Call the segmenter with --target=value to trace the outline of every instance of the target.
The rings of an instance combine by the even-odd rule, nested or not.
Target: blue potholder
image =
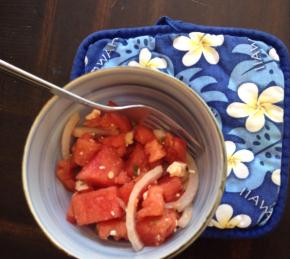
[[[205,233],[206,236],[225,237],[254,237],[270,231],[277,223],[283,211],[287,192],[288,165],[289,159],[290,96],[289,79],[289,60],[287,50],[280,40],[266,33],[252,30],[229,28],[206,27],[173,20],[167,17],[162,17],[156,25],[148,27],[100,31],[92,34],[83,41],[78,50],[75,58],[71,75],[71,79],[99,69],[117,66],[133,66],[146,67],[167,73],[181,80],[196,91],[207,103],[211,108],[221,128],[225,138],[228,157],[228,173],[224,195],[212,221]]]

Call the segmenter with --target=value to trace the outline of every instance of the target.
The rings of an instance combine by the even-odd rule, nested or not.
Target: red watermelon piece
[[[170,210],[166,209],[163,215],[156,217],[148,217],[142,220],[138,221],[136,225],[137,231],[141,240],[142,240],[145,245],[152,246],[158,246],[164,242],[174,231],[176,227],[177,214],[174,210]]]
[[[115,185],[115,179],[121,171],[123,167],[123,162],[114,148],[110,147],[104,145],[94,158],[80,171],[76,178],[94,186],[110,186]]]
[[[126,224],[124,219],[114,219],[112,220],[106,221],[98,223],[97,223],[96,227],[99,237],[104,240],[108,239],[110,236],[117,240],[123,239],[128,240],[127,233]]]
[[[78,225],[85,225],[113,219],[120,218],[124,216],[124,211],[121,207],[117,195],[117,187],[109,187],[107,188],[103,188],[95,191],[80,193],[72,197],[72,206],[74,217]]]
[[[140,220],[146,217],[153,216],[159,216],[163,214],[165,207],[165,205],[163,197],[163,190],[161,187],[157,186],[152,186],[148,191],[147,195],[144,199],[142,203],[142,209],[140,209],[137,213],[137,220]]]

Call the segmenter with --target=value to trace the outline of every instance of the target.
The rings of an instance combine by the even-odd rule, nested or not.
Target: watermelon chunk
[[[172,135],[173,134],[167,133],[166,133],[164,142],[164,146],[166,150],[166,155],[165,160],[169,163],[171,164],[172,162],[177,161],[186,162],[186,143],[181,139]]]
[[[119,188],[118,191],[118,195],[127,205],[129,198],[129,197],[132,191],[135,184],[132,180],[131,182],[126,183]]]
[[[142,125],[137,125],[134,130],[134,137],[136,141],[144,145],[145,144],[155,139],[155,136],[152,130]]]
[[[146,142],[145,149],[145,153],[148,157],[149,155],[149,162],[152,163],[157,161],[161,159],[166,156],[166,152],[163,147],[158,141],[159,140],[155,139],[151,141],[147,143]]]
[[[78,225],[85,225],[113,219],[120,218],[124,216],[124,211],[121,207],[117,195],[117,187],[109,187],[89,192],[79,193],[72,197],[72,203],[73,213],[76,221]]]
[[[67,221],[71,223],[72,224],[76,224],[75,216],[74,215],[72,204],[72,202],[70,202],[70,204],[68,208],[66,217]],[[76,195],[75,193],[74,195]]]
[[[141,173],[142,172],[147,171],[147,163],[148,165],[147,157],[144,150],[143,146],[141,144],[137,143],[134,148],[132,152],[131,152],[127,161],[126,162],[126,166],[125,166],[127,174],[132,177],[134,176],[138,176],[138,170],[139,168]]]
[[[140,238],[143,242],[145,245],[152,246],[158,246],[164,242],[174,231],[176,227],[177,217],[178,217],[177,213],[173,210],[170,210],[166,209],[163,214],[162,216],[154,217],[150,217],[144,218],[144,219],[137,222],[136,227],[138,233]]]
[[[168,202],[174,201],[178,199],[183,191],[183,185],[181,180],[180,177],[175,177],[177,176],[171,177],[168,175],[166,175],[159,180],[159,185],[163,190],[163,196],[165,201]]]
[[[101,239],[105,240],[109,238],[110,236],[117,240],[123,239],[128,240],[127,233],[126,225],[125,220],[121,219],[115,219],[107,221],[106,221],[98,223],[97,222],[96,229],[100,238]]]
[[[79,173],[76,178],[94,186],[108,186],[115,185],[115,177],[117,177],[121,171],[123,167],[123,162],[117,153],[116,150],[111,147],[103,146],[97,154]]]
[[[84,134],[82,137],[78,138],[74,147],[73,156],[74,162],[80,166],[84,166],[89,163],[89,162],[100,149],[101,148],[101,144],[96,142],[93,137],[89,134]]]
[[[75,177],[73,171],[75,165],[70,158],[69,159],[61,160],[58,161],[57,166],[56,173],[57,177],[61,182],[65,188],[69,191],[73,192],[75,188]]]
[[[122,157],[126,152],[126,147],[125,134],[118,134],[120,135],[111,136],[99,139],[101,143],[115,148],[119,156]]]
[[[123,170],[124,171],[121,171],[119,175],[115,177],[115,184],[120,185],[122,185],[131,181],[131,179],[127,174],[127,172]]]
[[[140,220],[146,217],[151,216],[159,216],[163,214],[165,207],[165,205],[163,197],[163,190],[161,187],[157,186],[152,186],[148,191],[147,197],[144,197],[144,195],[143,195],[144,199],[142,203],[142,209],[140,209],[137,213],[137,220]]]

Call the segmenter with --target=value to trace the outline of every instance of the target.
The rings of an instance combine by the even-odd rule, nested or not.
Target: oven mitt
[[[269,232],[278,223],[284,208],[287,192],[288,165],[289,159],[290,98],[289,77],[289,58],[286,48],[280,40],[264,32],[246,29],[211,27],[196,25],[163,17],[154,26],[108,30],[96,32],[88,36],[81,44],[77,52],[72,68],[71,79],[100,69],[119,66],[129,66],[149,68],[171,75],[182,81],[190,87],[201,96],[211,109],[224,135],[227,157],[228,169],[224,194],[212,220],[203,236],[216,237],[255,237]]]

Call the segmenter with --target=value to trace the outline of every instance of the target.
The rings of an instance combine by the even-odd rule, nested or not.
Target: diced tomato
[[[120,218],[124,216],[124,211],[121,207],[117,195],[117,188],[114,186],[112,187],[105,188],[90,192],[78,193],[80,194],[72,196],[72,203],[73,211],[76,221],[78,225],[85,225],[95,223],[112,219]]]
[[[106,240],[110,236],[117,240],[123,239],[128,240],[127,233],[126,225],[125,220],[119,219],[114,219],[112,220],[106,221],[98,223],[97,222],[96,228],[100,239]]]
[[[162,216],[154,217],[148,217],[142,220],[138,221],[136,225],[137,231],[141,240],[142,240],[145,245],[154,246],[158,246],[164,242],[174,231],[176,227],[177,213],[173,210],[169,210],[167,208]]]
[[[139,168],[141,172],[147,170],[147,164],[148,164],[146,155],[144,149],[142,145],[137,143],[129,156],[128,160],[126,162],[126,168],[125,166],[128,175],[132,177],[133,176],[137,176],[138,174],[138,172]]]
[[[72,224],[76,224],[76,222],[73,210],[72,203],[70,203],[70,204],[67,211],[67,215],[66,217],[67,221],[68,221]]]
[[[151,216],[158,216],[162,215],[164,211],[165,205],[163,197],[163,190],[161,187],[157,186],[152,186],[147,192],[147,197],[143,200],[142,205],[142,209],[140,209],[137,213],[137,220],[140,220],[146,217]]]
[[[100,142],[104,144],[115,148],[120,157],[122,157],[126,152],[126,147],[125,134],[120,134],[118,135],[105,137],[100,139]]]
[[[142,125],[137,125],[134,130],[134,136],[135,140],[144,145],[145,144],[155,139],[155,136],[152,130]]]
[[[115,184],[115,177],[117,177],[122,170],[123,166],[123,162],[117,153],[113,148],[104,145],[100,151],[96,155],[79,173],[76,178],[94,186],[109,186]]]
[[[89,134],[84,134],[82,137],[78,138],[75,145],[74,144],[73,158],[75,163],[81,166],[84,166],[89,163],[89,162],[94,156],[101,148],[101,144],[96,142],[93,137]]]
[[[163,190],[163,196],[165,201],[168,202],[174,201],[178,199],[179,197],[179,196],[183,190],[183,186],[180,177],[175,177],[177,176],[171,177],[168,175],[166,175],[159,180],[159,185]]]
[[[123,170],[124,171],[121,171],[119,175],[114,178],[116,179],[114,179],[116,184],[121,185],[122,185],[131,181],[131,179],[127,174],[127,172]]]
[[[145,144],[145,153],[148,157],[149,155],[149,162],[152,163],[156,161],[161,159],[166,156],[166,152],[163,147],[158,141],[159,140],[155,139]]]
[[[127,205],[129,198],[129,197],[134,187],[135,183],[132,181],[127,183],[126,183],[119,188],[118,191],[118,195]]]
[[[66,189],[72,192],[74,191],[75,187],[75,177],[73,171],[75,165],[70,158],[69,159],[63,160],[59,160],[57,166],[56,173],[57,177],[61,182]]]
[[[166,134],[164,142],[164,145],[167,153],[165,159],[170,163],[177,161],[186,162],[186,143],[181,139],[172,135],[173,134],[167,133]]]

